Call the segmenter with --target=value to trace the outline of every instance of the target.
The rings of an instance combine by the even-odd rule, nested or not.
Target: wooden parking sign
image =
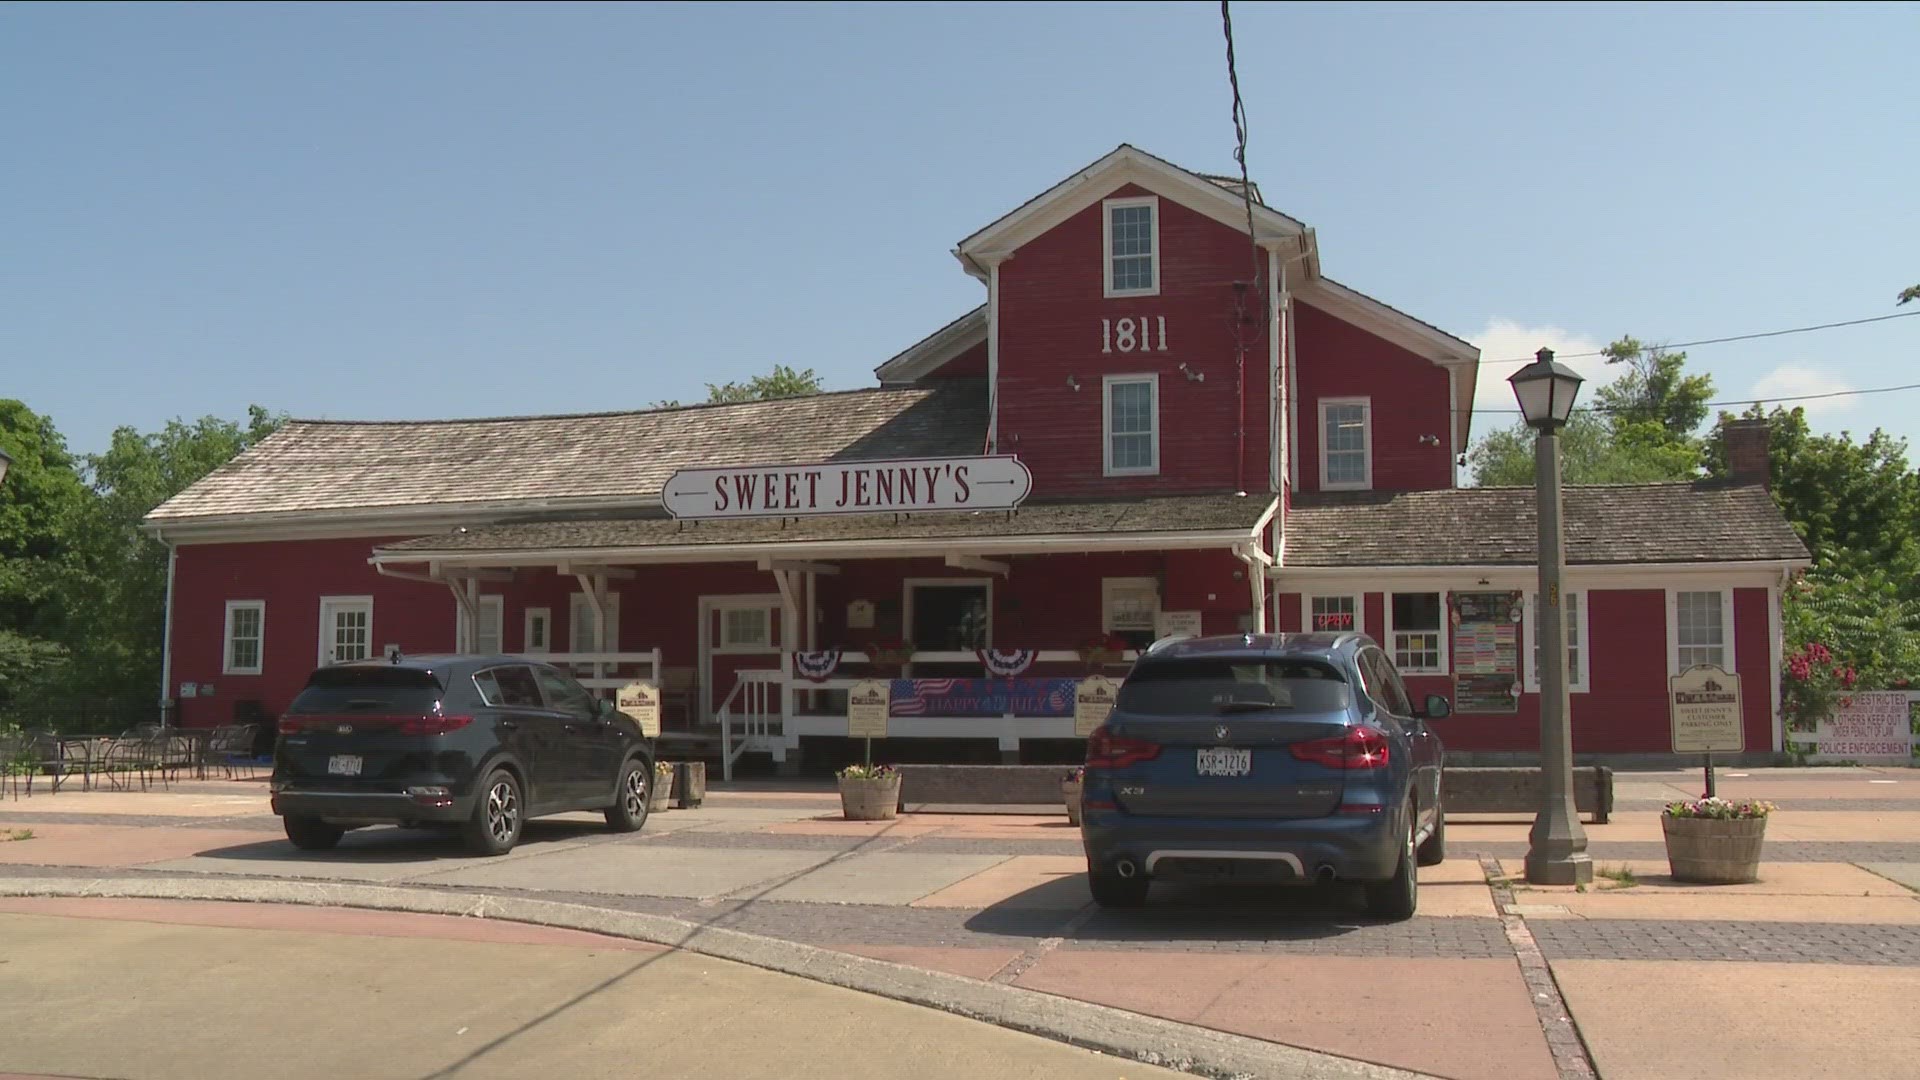
[[[1105,721],[1112,710],[1116,700],[1118,684],[1105,676],[1094,675],[1080,681],[1076,688],[1074,715],[1076,736],[1088,736]]]
[[[650,681],[636,681],[620,688],[616,695],[616,709],[636,721],[646,737],[655,738],[661,733],[661,696],[659,688]]]
[[[886,680],[864,680],[854,684],[848,691],[848,734],[851,739],[886,739],[890,709],[891,683]]]
[[[1744,751],[1744,742],[1739,681],[1737,674],[1712,665],[1697,665],[1670,679],[1670,707],[1673,752],[1677,754],[1706,754]]]

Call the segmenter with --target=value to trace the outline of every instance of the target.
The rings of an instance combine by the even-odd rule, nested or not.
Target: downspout
[[[998,318],[999,300],[999,272],[1000,260],[997,259],[988,266],[988,317],[989,323],[987,345],[989,411],[985,453],[998,454],[998,428],[999,322]]]
[[[169,689],[171,685],[171,638],[173,623],[173,607],[177,549],[176,545],[162,534],[156,533],[157,538],[168,548],[168,556],[163,623],[161,690],[159,697],[162,727],[166,726],[167,718],[166,704],[169,699]]]

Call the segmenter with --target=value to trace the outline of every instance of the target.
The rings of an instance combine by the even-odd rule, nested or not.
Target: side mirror
[[[1425,700],[1422,715],[1427,719],[1443,719],[1451,715],[1451,704],[1449,699],[1443,695],[1435,694],[1428,694]]]
[[[614,702],[605,698],[595,697],[593,701],[593,712],[596,717],[603,718],[611,716],[615,710]]]

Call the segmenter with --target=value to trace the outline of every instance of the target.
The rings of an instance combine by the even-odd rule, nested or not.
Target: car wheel
[[[641,830],[648,816],[649,804],[649,782],[653,767],[643,758],[636,757],[628,760],[621,770],[615,803],[605,810],[605,818],[610,830],[617,832],[635,832]]]
[[[1129,878],[1122,877],[1113,871],[1089,868],[1088,877],[1090,891],[1096,904],[1104,908],[1139,908],[1146,903],[1151,883],[1145,876],[1139,875]]]
[[[1434,828],[1427,840],[1420,845],[1417,852],[1417,862],[1419,866],[1431,866],[1438,865],[1445,861],[1446,855],[1445,826],[1444,806],[1436,808]]]
[[[487,776],[472,812],[462,831],[462,839],[468,851],[477,855],[500,855],[511,850],[519,838],[524,818],[524,807],[519,784],[512,774],[504,770],[495,770]]]
[[[1407,812],[1407,823],[1394,876],[1386,882],[1365,886],[1366,902],[1370,913],[1389,919],[1400,920],[1412,917],[1417,909],[1417,888],[1416,855],[1413,839],[1415,816],[1411,804]]]
[[[290,842],[299,850],[330,850],[335,848],[345,832],[344,828],[328,824],[319,818],[299,816],[288,816],[283,819],[284,830]]]

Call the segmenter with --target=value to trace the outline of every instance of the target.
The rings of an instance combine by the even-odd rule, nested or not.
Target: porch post
[[[455,599],[459,613],[457,640],[455,644],[456,651],[462,649],[473,650],[477,639],[477,604],[478,578],[473,576],[448,576],[446,582]]]

